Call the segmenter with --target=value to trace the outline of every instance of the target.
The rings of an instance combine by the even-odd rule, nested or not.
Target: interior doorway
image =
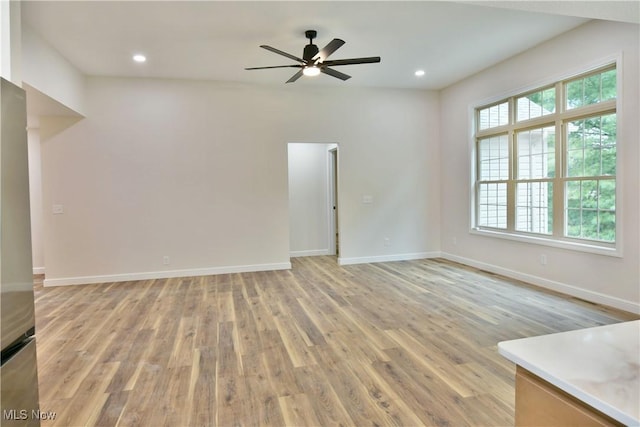
[[[338,190],[339,150],[337,143],[288,143],[288,154],[290,257],[326,255],[338,256],[340,251]]]

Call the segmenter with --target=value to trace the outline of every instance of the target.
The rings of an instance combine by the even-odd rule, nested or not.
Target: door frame
[[[328,181],[327,185],[328,193],[328,216],[329,224],[328,229],[329,233],[328,240],[328,255],[339,256],[340,249],[339,216],[338,189],[339,151],[337,143],[335,148],[330,148],[327,153],[328,157],[328,171],[327,175]]]

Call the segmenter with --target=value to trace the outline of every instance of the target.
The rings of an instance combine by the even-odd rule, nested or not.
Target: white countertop
[[[634,321],[528,338],[500,342],[498,346],[500,354],[520,366],[605,414],[626,425],[640,426],[640,320]]]

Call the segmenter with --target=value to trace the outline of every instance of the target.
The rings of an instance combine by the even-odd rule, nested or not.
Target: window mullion
[[[516,187],[515,181],[517,176],[517,164],[518,152],[514,129],[516,121],[516,104],[515,97],[511,97],[509,100],[509,124],[508,137],[510,152],[510,161],[509,180],[507,186],[507,230],[511,231],[515,231],[516,225],[516,204],[517,202]]]
[[[516,225],[515,215],[516,207],[515,209],[516,199],[516,185],[515,181],[510,180],[507,184],[507,190],[508,194],[507,199],[507,230],[511,231],[515,231],[515,223]]]
[[[565,126],[559,118],[555,125],[557,138],[556,139],[557,143],[555,148],[556,162],[556,172],[553,183],[554,194],[553,195],[553,203],[554,207],[553,216],[553,228],[552,235],[556,238],[563,238],[565,234],[565,216],[566,208],[565,185],[564,179],[566,170],[566,161],[564,153],[567,142],[567,138],[565,130]]]
[[[616,105],[615,100],[611,101],[608,101],[579,108],[579,109],[566,110],[559,114],[559,117],[564,121],[569,121],[600,114],[603,115],[616,112]]]

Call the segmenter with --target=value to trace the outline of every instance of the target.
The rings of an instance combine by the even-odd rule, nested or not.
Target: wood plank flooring
[[[293,258],[293,270],[51,288],[36,285],[36,324],[41,410],[56,412],[55,420],[42,421],[44,427],[63,426],[347,426],[506,426],[514,424],[514,366],[496,352],[499,341],[633,320],[638,316],[559,295],[444,260],[423,260],[338,267],[334,257]]]

